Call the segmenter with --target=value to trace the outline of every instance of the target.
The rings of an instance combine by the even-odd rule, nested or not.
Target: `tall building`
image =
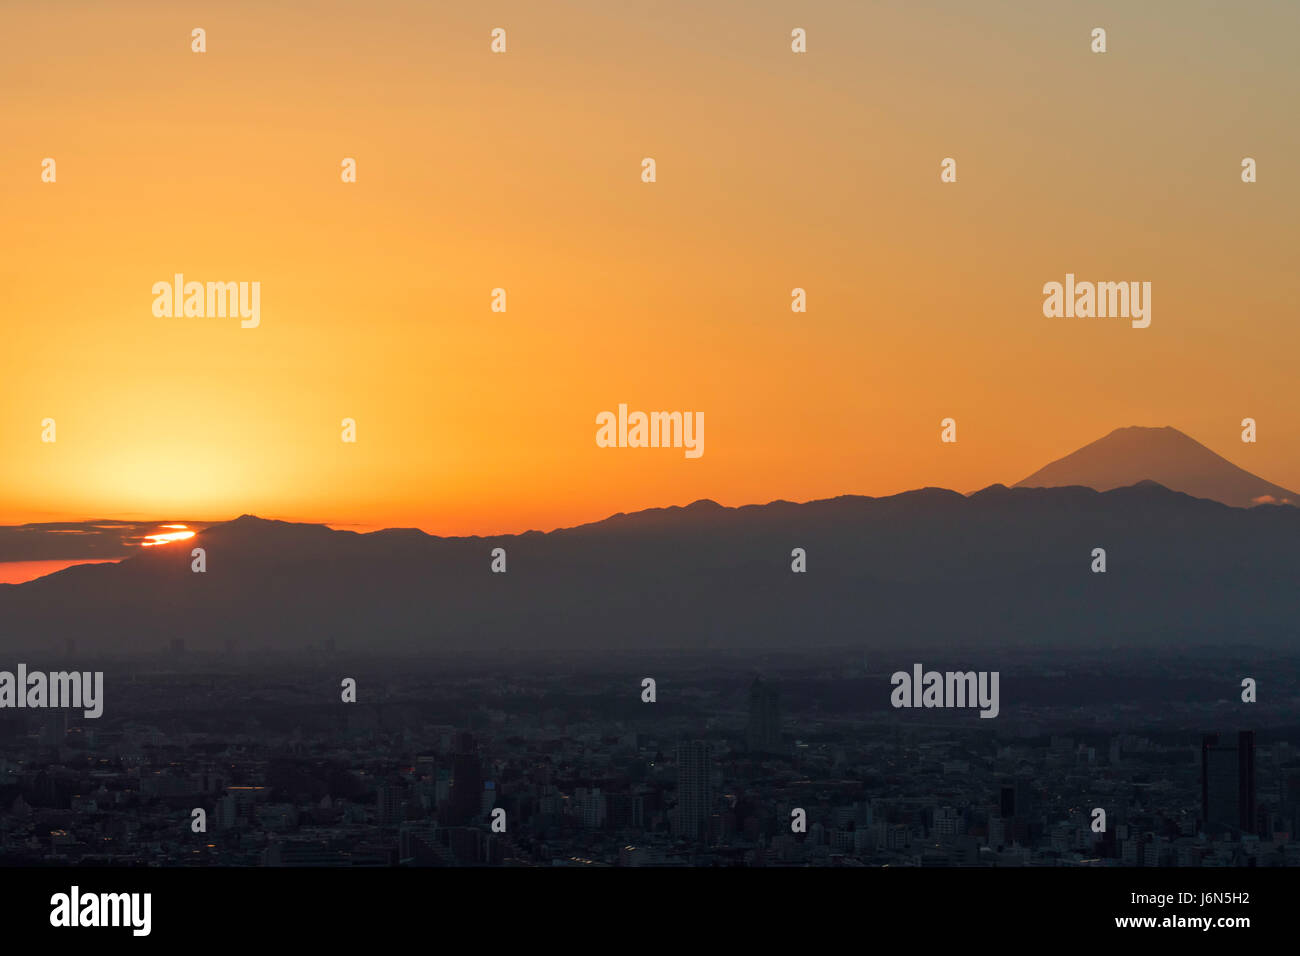
[[[749,719],[747,730],[747,745],[750,752],[775,754],[781,752],[781,721],[778,690],[773,686],[765,683],[759,678],[755,678],[750,690]]]
[[[484,786],[480,756],[477,751],[477,744],[471,733],[456,734],[452,759],[452,776],[445,825],[463,826],[479,816],[482,810]]]
[[[999,810],[1000,816],[1005,819],[1015,818],[1017,810],[1017,786],[1013,783],[1002,784],[1000,789]]]
[[[644,797],[637,793],[608,794],[607,803],[607,824],[614,829],[632,829],[639,830],[644,828]]]
[[[403,794],[400,786],[390,780],[378,786],[376,796],[376,823],[381,826],[387,826],[402,823],[403,815],[401,802]]]
[[[1253,833],[1255,829],[1255,772],[1254,731],[1241,731],[1234,739],[1222,739],[1220,734],[1204,735],[1202,742],[1202,820],[1207,833],[1227,829],[1241,835]]]
[[[1004,781],[1000,787],[998,809],[1004,829],[1006,845],[1028,845],[1042,834],[1038,810],[1039,804],[1029,780],[1018,777],[1012,780]]]
[[[712,746],[705,741],[682,741],[676,747],[677,777],[677,835],[699,840],[703,837],[708,819],[712,809]]]
[[[1005,818],[1015,818],[1027,820],[1035,813],[1037,804],[1029,781],[1022,777],[1003,781],[1000,789],[999,812]]]

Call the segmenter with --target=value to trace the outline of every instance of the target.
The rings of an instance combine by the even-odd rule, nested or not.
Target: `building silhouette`
[[[403,820],[402,791],[399,785],[393,781],[387,781],[378,786],[376,794],[376,823],[381,826],[400,824]]]
[[[781,721],[778,690],[772,685],[764,683],[760,678],[755,678],[750,690],[749,715],[746,738],[748,748],[751,752],[772,754],[781,753]]]
[[[1207,833],[1225,830],[1233,831],[1242,836],[1255,831],[1255,759],[1253,731],[1241,731],[1233,738],[1222,739],[1220,734],[1205,735],[1202,740],[1201,780],[1203,825]]]
[[[451,826],[463,826],[478,817],[482,811],[484,785],[481,760],[475,738],[470,733],[460,733],[455,738],[452,759],[452,779],[445,823]]]
[[[705,741],[682,741],[676,747],[677,777],[677,802],[676,835],[698,840],[702,838],[712,809],[712,746]]]

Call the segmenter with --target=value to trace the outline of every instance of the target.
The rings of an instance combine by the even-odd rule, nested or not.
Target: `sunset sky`
[[[728,505],[1013,482],[1121,425],[1173,425],[1266,480],[1300,489],[1295,269],[1300,191],[1300,72],[1294,59],[1300,4],[1120,3],[498,3],[468,10],[422,3],[8,3],[0,11],[0,317],[0,524],[96,518],[222,520],[242,513],[355,527],[413,526],[444,535],[547,529],[707,497]],[[1125,319],[1045,319],[1042,286],[1070,272],[1080,279],[1152,282],[1152,326],[1134,330]],[[154,318],[152,285],[179,272],[196,281],[260,281],[261,327],[243,330],[237,318]],[[618,407],[705,412],[705,451],[597,448],[595,416]],[[1089,52],[1092,27],[1108,29],[1108,53]],[[808,54],[790,53],[791,28],[808,30]],[[491,28],[507,29],[508,53],[489,53]],[[339,182],[342,158],[357,158],[358,183]],[[940,420],[957,419],[958,443],[940,443]],[[190,53],[191,28],[207,29],[207,53]],[[1259,422],[1258,444],[1239,441],[1245,416]],[[940,183],[940,160],[957,159],[958,182]],[[1244,156],[1258,160],[1258,183],[1240,182]],[[793,287],[807,289],[808,313],[790,312]],[[508,312],[489,311],[492,288],[507,289]],[[40,182],[42,158],[57,160],[57,184]],[[657,159],[657,183],[640,182],[645,156]],[[57,420],[57,443],[41,443],[42,419]],[[345,417],[357,420],[358,442],[339,440]]]

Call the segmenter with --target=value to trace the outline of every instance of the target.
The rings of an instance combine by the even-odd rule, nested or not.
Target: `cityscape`
[[[1222,678],[1242,665],[1213,651],[1071,659],[1067,683],[1059,655],[1002,655],[1003,713],[995,722],[970,712],[894,710],[880,651],[869,661],[843,650],[765,655],[760,663],[736,653],[504,661],[462,655],[442,661],[348,659],[327,646],[280,659],[194,654],[177,638],[163,653],[102,663],[122,702],[99,721],[69,711],[1,712],[0,853],[8,864],[101,866],[592,867],[1274,867],[1300,864],[1300,714],[1294,676],[1269,681],[1269,703],[1240,703]],[[1297,674],[1294,658],[1255,653],[1270,674]],[[342,702],[337,675],[354,675],[357,702]],[[650,702],[640,672],[658,675]]]

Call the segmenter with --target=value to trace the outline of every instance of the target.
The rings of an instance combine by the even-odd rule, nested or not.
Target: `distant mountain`
[[[1016,484],[1017,488],[1082,486],[1104,491],[1133,485],[1143,480],[1150,480],[1198,498],[1206,498],[1237,507],[1248,507],[1260,503],[1300,505],[1300,495],[1264,480],[1240,468],[1175,428],[1135,427],[1118,428],[1107,435],[1048,465]]]
[[[179,637],[192,649],[222,649],[230,638],[243,650],[296,650],[332,638],[340,649],[396,651],[502,648],[572,649],[872,647],[942,645],[971,666],[992,646],[1131,647],[1179,641],[1294,645],[1300,613],[1300,508],[1272,506],[1237,509],[1144,482],[1103,493],[1081,487],[1017,489],[996,485],[969,496],[932,487],[880,499],[850,496],[798,504],[783,501],[729,509],[711,501],[622,515],[575,528],[500,537],[442,538],[407,529],[364,534],[246,516],[207,528],[191,540],[149,549],[123,562],[70,568],[31,582],[0,587],[0,649],[61,651],[70,637],[79,650],[156,651]],[[191,572],[192,547],[205,548],[207,573]],[[491,573],[491,551],[505,548],[508,572]],[[791,573],[793,548],[806,549],[807,573]],[[1106,549],[1107,573],[1091,573],[1092,550]]]

